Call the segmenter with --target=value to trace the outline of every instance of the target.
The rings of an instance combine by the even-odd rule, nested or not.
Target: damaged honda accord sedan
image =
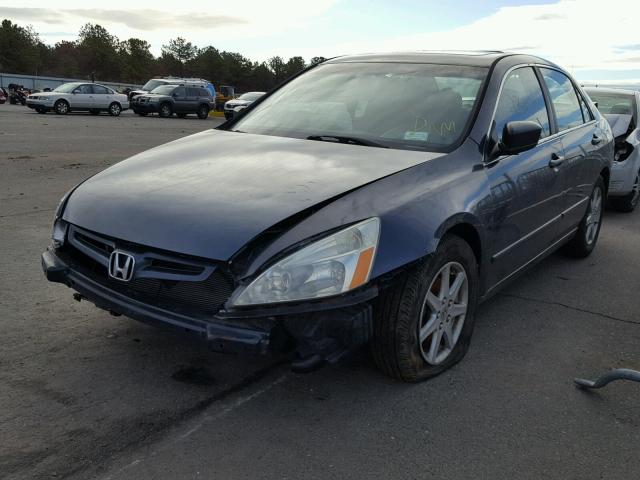
[[[297,371],[310,370],[357,347],[369,344],[374,360],[383,372],[402,381],[419,381],[436,375],[458,362],[468,350],[478,304],[536,262],[562,246],[570,256],[589,256],[598,239],[614,151],[611,129],[582,90],[562,68],[536,57],[495,52],[458,53],[420,52],[339,57],[310,68],[258,100],[237,117],[219,127],[143,152],[84,181],[63,198],[55,215],[52,243],[41,259],[47,279],[72,287],[76,300],[87,300],[113,314],[198,333],[218,351],[249,352],[287,351]]]

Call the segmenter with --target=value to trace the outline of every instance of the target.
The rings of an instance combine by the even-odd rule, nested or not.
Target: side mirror
[[[499,154],[504,155],[514,155],[531,149],[537,145],[540,139],[542,131],[542,127],[538,123],[531,121],[513,121],[505,124],[502,135],[502,140],[499,145]]]

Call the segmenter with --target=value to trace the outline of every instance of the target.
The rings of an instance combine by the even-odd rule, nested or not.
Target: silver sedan
[[[112,116],[119,116],[122,111],[129,108],[129,102],[127,96],[116,92],[107,86],[91,83],[72,82],[61,85],[52,91],[33,94],[27,97],[27,106],[43,114],[50,111],[63,115],[73,111],[87,111],[96,115],[105,110]]]

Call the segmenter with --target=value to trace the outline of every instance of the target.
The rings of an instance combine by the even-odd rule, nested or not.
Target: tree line
[[[236,52],[221,51],[212,46],[199,48],[180,36],[162,46],[161,56],[155,57],[150,51],[150,43],[138,38],[120,40],[98,24],[87,23],[80,30],[77,41],[61,41],[53,45],[44,44],[31,26],[23,27],[5,18],[0,25],[0,71],[18,74],[80,78],[135,84],[141,84],[156,76],[184,76],[208,79],[216,85],[234,85],[238,91],[268,90],[306,67],[305,59],[297,55],[286,60],[276,55],[265,62],[255,62]],[[313,57],[310,65],[324,61],[324,57]]]

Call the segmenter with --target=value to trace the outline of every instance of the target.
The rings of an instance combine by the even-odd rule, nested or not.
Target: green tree
[[[316,65],[323,62],[327,60],[327,58],[320,56],[315,56],[317,57],[312,57],[310,61],[310,65]]]
[[[86,23],[81,29],[77,43],[79,59],[79,63],[83,76],[90,77],[95,75],[95,78],[103,80],[119,80],[122,60],[118,53],[119,42],[116,36],[112,35],[103,27],[97,24]]]
[[[7,71],[12,73],[37,74],[40,61],[40,55],[39,46],[41,43],[37,35],[31,27],[22,27],[13,23],[5,18],[0,25],[0,71]]]
[[[150,44],[143,40],[136,38],[131,38],[120,43],[119,54],[123,62],[122,77],[131,82],[144,83],[152,76],[156,66],[156,61],[150,51]]]
[[[278,56],[274,56],[267,61],[267,65],[272,72],[273,73],[276,84],[282,82],[286,77],[286,65],[282,57]]]
[[[303,58],[299,56],[294,56],[296,57],[291,57],[288,61],[285,66],[285,75],[287,78],[297,74],[306,68],[305,62]]]
[[[198,53],[198,48],[180,36],[174,39],[171,39],[167,45],[163,45],[162,50],[162,56],[166,58],[171,57],[178,61],[180,66],[180,73],[182,76],[185,72],[185,65],[190,61],[194,59]]]

